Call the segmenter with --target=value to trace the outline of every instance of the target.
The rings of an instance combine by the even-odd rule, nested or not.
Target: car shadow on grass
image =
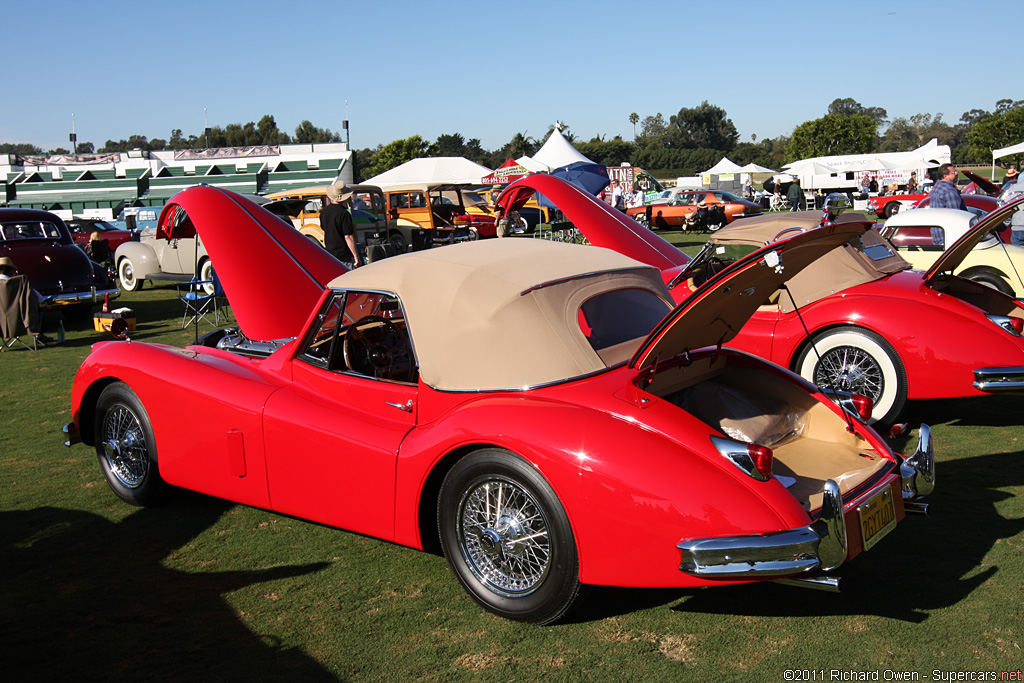
[[[118,523],[87,512],[46,507],[0,513],[0,571],[4,587],[0,634],[5,645],[4,668],[11,680],[246,680],[331,681],[338,680],[302,651],[280,646],[248,629],[222,595],[251,584],[303,575],[323,569],[327,563],[286,566],[248,571],[183,571],[165,566],[165,560],[217,521],[231,504],[184,491],[176,498],[174,515],[158,509],[140,509]]]

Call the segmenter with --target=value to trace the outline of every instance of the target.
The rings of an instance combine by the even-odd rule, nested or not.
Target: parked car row
[[[542,624],[559,620],[581,601],[586,585],[680,587],[773,580],[837,589],[837,569],[885,540],[910,512],[922,512],[935,482],[934,450],[928,425],[919,425],[917,449],[906,456],[893,452],[876,429],[898,422],[908,399],[983,395],[1024,390],[1024,306],[976,273],[975,256],[1000,245],[994,234],[1024,202],[1018,199],[980,219],[941,210],[907,212],[877,233],[874,221],[857,214],[798,212],[744,218],[721,227],[693,259],[635,220],[561,179],[535,174],[511,184],[496,201],[514,211],[541,193],[587,238],[591,247],[528,239],[471,241],[402,255],[349,272],[305,234],[244,197],[214,186],[189,188],[165,206],[158,228],[167,244],[202,240],[190,263],[214,263],[238,325],[205,335],[184,354],[171,346],[113,341],[96,344],[74,379],[67,445],[83,442],[95,449],[102,474],[115,494],[130,504],[151,505],[177,486],[419,548],[439,548],[472,601],[502,617]],[[392,188],[406,209],[451,215],[465,199],[433,202],[428,192]],[[926,270],[913,270],[902,249],[936,256]],[[176,428],[185,404],[204,417],[186,432]],[[524,337],[536,353],[521,353]]]

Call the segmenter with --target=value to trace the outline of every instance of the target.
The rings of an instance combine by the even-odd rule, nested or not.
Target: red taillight
[[[747,444],[747,450],[752,462],[759,473],[766,478],[771,475],[773,460],[773,451],[769,448],[755,444]]]
[[[870,420],[873,409],[873,400],[869,397],[854,393],[851,396],[851,400],[859,416],[866,422]]]
[[[1024,334],[1024,319],[1016,317],[1009,317],[1009,323],[1018,335]]]

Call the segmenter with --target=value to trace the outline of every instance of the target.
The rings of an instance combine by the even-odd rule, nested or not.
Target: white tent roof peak
[[[370,185],[385,186],[433,182],[441,182],[467,184],[479,184],[482,177],[490,174],[493,170],[462,157],[431,157],[411,160],[363,182]]]
[[[741,168],[739,165],[733,162],[726,157],[723,157],[720,161],[711,168],[703,172],[702,174],[727,174],[740,172]]]
[[[582,154],[565,138],[559,130],[555,128],[539,151],[532,156],[533,160],[547,166],[551,169],[559,168],[573,163],[580,162],[595,163]]]

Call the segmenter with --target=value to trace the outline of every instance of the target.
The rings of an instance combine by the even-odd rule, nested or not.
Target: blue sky
[[[1024,3],[1001,3],[972,13],[973,3],[948,1],[770,2],[575,1],[449,2],[250,0],[119,1],[1,0],[6,64],[0,82],[0,142],[30,143],[47,149],[68,144],[73,114],[78,140],[102,144],[134,134],[167,139],[173,127],[201,136],[205,110],[210,126],[256,121],[270,113],[289,135],[303,119],[337,132],[348,118],[352,148],[372,147],[418,133],[430,142],[446,132],[480,139],[485,149],[497,149],[519,132],[540,138],[556,120],[565,121],[579,138],[633,136],[629,114],[668,116],[706,100],[725,109],[745,141],[791,133],[795,125],[824,115],[833,99],[850,96],[865,106],[883,106],[891,118],[929,112],[955,124],[969,108],[994,109],[997,99],[1024,99],[1020,44]]]

